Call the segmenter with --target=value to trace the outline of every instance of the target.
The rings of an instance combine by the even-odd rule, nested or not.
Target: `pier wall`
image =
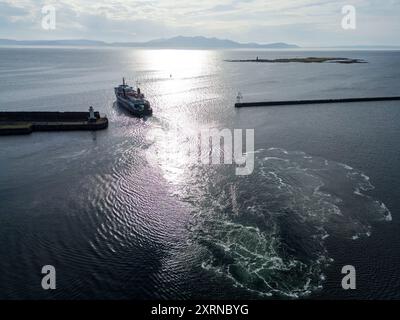
[[[0,112],[0,121],[86,121],[89,116],[89,112],[43,112],[39,111],[37,112]],[[99,112],[95,112],[96,118],[100,118]]]
[[[0,135],[13,135],[28,134],[37,131],[62,131],[85,130],[100,130],[108,128],[108,118],[100,116],[99,112],[95,112],[96,121],[88,121],[89,116],[89,112],[0,112]]]
[[[306,100],[301,100],[279,101],[273,101],[251,102],[246,102],[236,103],[235,106],[236,108],[249,107],[255,107],[276,106],[295,105],[318,104],[344,103],[364,102],[383,101],[400,101],[400,96],[398,97],[379,97],[357,98],[333,99],[328,99]]]

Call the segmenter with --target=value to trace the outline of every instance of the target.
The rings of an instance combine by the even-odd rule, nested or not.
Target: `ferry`
[[[133,115],[137,117],[143,117],[152,115],[152,109],[148,100],[146,100],[144,95],[141,91],[139,87],[135,90],[130,86],[126,84],[125,78],[123,78],[123,83],[117,87],[114,88],[118,104]]]

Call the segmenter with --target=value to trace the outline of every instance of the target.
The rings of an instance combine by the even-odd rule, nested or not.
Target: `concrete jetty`
[[[235,108],[250,107],[257,107],[276,106],[295,105],[318,104],[344,103],[364,102],[389,101],[393,101],[400,100],[400,96],[396,96],[392,97],[378,97],[356,98],[334,99],[328,99],[306,100],[301,100],[279,101],[274,101],[252,102],[239,102],[235,103]]]
[[[223,61],[230,62],[235,62],[244,63],[248,62],[259,63],[331,63],[348,64],[352,64],[367,63],[367,61],[360,59],[341,58],[341,57],[337,58],[333,57],[315,57],[291,58],[269,59],[261,59],[258,57],[255,59],[250,59],[228,60]]]
[[[92,107],[88,112],[0,112],[0,135],[10,135],[29,134],[35,131],[61,131],[84,130],[97,130],[106,129],[108,126],[108,118],[100,116],[99,112],[94,112]]]

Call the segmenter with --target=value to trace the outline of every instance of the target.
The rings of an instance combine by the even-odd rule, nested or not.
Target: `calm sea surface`
[[[44,133],[0,138],[0,299],[103,299],[274,298],[400,298],[400,155],[400,102],[365,103],[238,109],[233,107],[238,90],[248,100],[308,99],[400,95],[400,51],[350,51],[238,51],[53,48],[0,48],[0,110],[86,111],[90,105],[109,117],[110,127],[105,131]],[[210,129],[255,129],[255,169],[250,176],[235,176],[235,165],[204,165],[188,152],[197,142],[198,132]],[[137,81],[154,108],[154,117],[144,120],[132,118],[116,106],[113,87],[121,82],[122,75],[133,85]],[[229,63],[225,59],[329,56],[366,59],[368,64],[275,64]],[[53,264],[57,271],[57,291],[44,291],[41,287],[41,267]],[[357,272],[357,291],[341,290],[341,270],[344,265],[355,265]]]

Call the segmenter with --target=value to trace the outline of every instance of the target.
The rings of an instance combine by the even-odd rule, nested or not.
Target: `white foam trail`
[[[279,148],[255,151],[257,166],[253,175],[246,177],[237,177],[228,175],[225,167],[192,167],[184,184],[175,184],[178,189],[176,194],[193,205],[193,216],[197,218],[192,223],[190,232],[195,240],[209,250],[201,266],[208,272],[214,272],[231,280],[234,285],[263,296],[303,297],[322,287],[325,277],[322,270],[334,260],[329,257],[324,241],[333,234],[339,237],[356,240],[371,234],[369,221],[382,219],[391,222],[391,214],[385,205],[369,196],[363,195],[362,191],[368,191],[374,188],[368,176],[348,165],[309,155],[300,151],[292,152]],[[300,251],[306,256],[297,256]],[[302,248],[299,252],[296,245]]]

